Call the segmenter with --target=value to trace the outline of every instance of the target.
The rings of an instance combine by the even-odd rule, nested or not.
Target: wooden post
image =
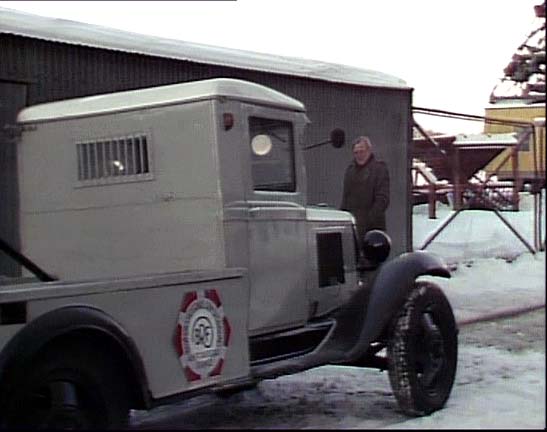
[[[511,156],[513,177],[512,205],[514,211],[519,211],[519,194],[521,183],[519,168],[519,155],[518,148],[514,147],[512,150]]]
[[[454,192],[453,210],[461,210],[463,202],[462,195],[463,194],[462,187],[461,173],[460,164],[460,151],[456,146],[452,155],[453,163]]]
[[[436,188],[435,184],[430,182],[429,184],[428,182],[428,213],[429,219],[436,219]]]

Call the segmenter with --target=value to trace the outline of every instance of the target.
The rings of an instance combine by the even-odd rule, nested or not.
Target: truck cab
[[[237,119],[233,128],[219,132],[220,175],[223,198],[224,224],[227,265],[248,268],[250,283],[253,287],[250,295],[249,332],[251,336],[304,326],[311,320],[340,306],[343,302],[344,292],[356,286],[355,254],[351,215],[337,210],[307,206],[306,183],[303,155],[303,135],[308,122],[302,103],[287,97],[278,103],[271,98],[268,104],[219,104],[219,116]]]

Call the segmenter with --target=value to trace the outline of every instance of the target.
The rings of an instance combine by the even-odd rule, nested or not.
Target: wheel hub
[[[445,352],[443,339],[438,326],[436,325],[430,312],[426,312],[422,314],[422,326],[424,333],[424,343],[423,370],[421,377],[421,381],[426,388],[431,386],[439,375],[444,365]]]
[[[52,427],[66,429],[77,429],[86,428],[90,426],[85,413],[81,406],[81,402],[79,399],[76,386],[72,383],[67,381],[54,381],[48,384],[48,389],[50,400],[50,405],[49,412],[44,419],[43,424],[44,427]]]

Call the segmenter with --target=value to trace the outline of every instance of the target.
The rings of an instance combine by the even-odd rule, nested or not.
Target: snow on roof
[[[139,89],[71,99],[40,104],[23,109],[19,114],[17,120],[21,123],[80,117],[87,115],[97,115],[123,111],[127,111],[149,107],[155,107],[222,97],[240,100],[284,108],[296,111],[305,111],[304,105],[299,101],[267,87],[258,84],[236,79],[217,78],[212,79]]]
[[[486,109],[492,110],[497,109],[520,108],[541,107],[545,107],[545,101],[527,101],[524,99],[504,99],[506,100],[501,100],[494,102],[496,103],[491,103],[486,106]]]
[[[387,74],[375,71],[319,61],[239,50],[158,37],[140,34],[94,25],[61,19],[45,17],[4,8],[0,8],[0,33],[8,33],[52,41],[141,54],[215,65],[311,78],[327,81],[377,87],[404,89],[410,89],[404,80]]]
[[[489,147],[504,147],[516,145],[518,142],[517,133],[513,132],[511,133],[503,133],[481,134],[458,134],[455,141],[453,143],[454,146],[466,146]]]

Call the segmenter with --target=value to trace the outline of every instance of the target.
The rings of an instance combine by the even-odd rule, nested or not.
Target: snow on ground
[[[435,278],[435,282],[442,287],[454,310],[458,322],[472,320],[482,315],[489,314],[495,311],[517,308],[530,308],[545,303],[545,251],[534,255],[524,252],[511,262],[495,258],[478,258],[468,261],[464,264],[459,263],[457,268],[453,270],[451,279],[443,279]]]
[[[459,429],[502,429],[545,428],[545,353],[533,352],[512,353],[494,348],[478,348],[465,346],[460,348],[459,361],[455,385],[445,408],[426,417],[407,419],[400,424],[391,425],[385,428],[426,429],[452,428]]]
[[[456,380],[450,397],[445,407],[429,416],[416,418],[408,417],[399,411],[397,403],[391,391],[387,372],[343,366],[324,366],[300,373],[261,382],[256,389],[239,393],[227,399],[204,397],[189,404],[156,408],[154,413],[134,424],[140,429],[182,429],[412,429],[545,429],[545,353],[535,352],[511,353],[500,349],[460,346]]]
[[[449,264],[468,261],[477,258],[487,258],[496,257],[510,260],[516,256],[529,252],[528,247],[509,229],[495,212],[480,210],[464,210],[459,213],[434,239],[426,248],[427,251],[435,253],[443,257]],[[426,204],[415,206],[413,212],[413,243],[415,249],[420,249],[428,238],[455,212],[450,206],[437,202],[436,213],[437,219],[428,219],[428,208]],[[501,217],[511,224],[529,246],[534,247],[534,201],[532,195],[522,193],[518,212],[510,211],[500,212]],[[541,224],[543,241],[545,241],[545,190],[542,201],[543,207]]]
[[[412,419],[400,414],[390,388],[387,374],[372,370],[365,371],[355,368],[327,366],[289,377],[279,378],[273,382],[264,382],[261,390],[264,398],[271,397],[277,404],[284,403],[289,412],[297,412],[303,408],[314,414],[301,420],[301,428],[394,428],[417,429],[455,428],[532,428],[545,426],[545,356],[541,353],[525,353],[517,355],[493,348],[480,349],[464,347],[460,352],[460,360],[454,389],[446,407],[430,416]],[[278,423],[277,417],[271,426],[280,427],[290,427],[292,423]],[[285,398],[278,396],[284,389],[290,389]],[[294,401],[291,408],[290,400]]]
[[[480,315],[496,310],[545,304],[545,252],[532,254],[521,240],[504,224],[494,212],[473,210],[460,212],[432,242],[424,250],[441,256],[448,264],[452,271],[452,279],[434,279],[443,288],[456,313],[456,317],[459,321],[472,319]],[[455,212],[450,207],[439,203],[437,209],[437,219],[428,219],[427,205],[416,206],[413,213],[414,245],[415,249],[419,249],[427,238]],[[534,247],[533,220],[533,198],[527,194],[522,194],[519,212],[500,212],[503,216],[530,246]],[[545,211],[542,211],[542,236],[545,240]]]
[[[387,373],[376,370],[337,366],[324,366],[296,374],[262,382],[256,388],[225,399],[206,397],[189,404],[158,408],[135,423],[136,428],[155,428],[158,423],[165,429],[217,429],[221,428],[298,429],[392,429],[545,429],[546,401],[545,351],[524,351],[512,352],[498,348],[460,345],[455,385],[445,408],[427,417],[411,418],[402,414],[392,393]],[[466,211],[459,214],[441,234],[426,249],[443,257],[453,268],[452,279],[435,279],[444,289],[459,321],[499,309],[520,305],[545,303],[545,252],[531,254],[523,243],[491,212]],[[450,207],[439,204],[437,219],[427,219],[427,205],[415,206],[413,221],[415,250],[452,213]],[[520,212],[502,212],[504,216],[529,243],[533,245],[533,207],[530,196],[523,196]]]

